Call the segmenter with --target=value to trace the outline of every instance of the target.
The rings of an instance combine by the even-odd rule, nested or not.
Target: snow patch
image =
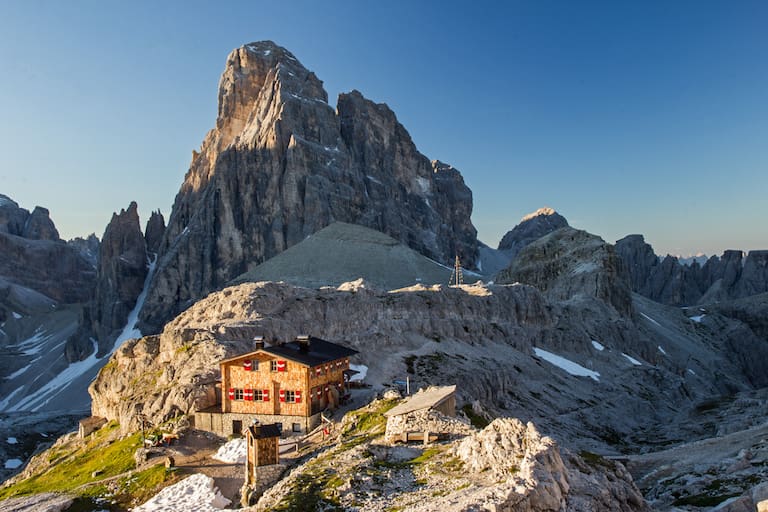
[[[584,262],[580,263],[571,271],[571,275],[575,275],[585,273],[592,272],[598,269],[597,263],[587,261],[589,262]]]
[[[245,438],[238,438],[230,441],[221,446],[216,453],[212,457],[212,458],[223,462],[230,463],[244,464],[246,460],[246,454],[247,456]]]
[[[6,439],[6,443],[11,444],[17,444],[18,442],[16,438],[14,437],[9,437]]]
[[[97,343],[92,337],[93,353],[84,360],[72,363],[38,390],[16,403],[7,410],[14,411],[28,410],[37,411],[47,404],[69,385],[74,380],[98,365],[102,365],[120,346],[125,340],[141,337],[141,333],[137,327],[138,315],[145,301],[149,287],[156,266],[157,256],[149,264],[149,269],[142,291],[137,299],[136,305],[129,315],[125,327],[120,335],[115,341],[111,351],[102,357],[97,357],[98,349]],[[42,333],[36,333],[36,335],[20,344],[20,348],[27,346],[34,340],[42,336]],[[0,411],[10,400],[10,396],[0,404]],[[39,351],[43,346],[39,343],[38,348],[26,352]]]
[[[422,195],[429,193],[431,186],[431,184],[429,180],[423,177],[416,177],[416,181],[418,185]]]
[[[350,365],[350,369],[357,371],[358,373],[354,375],[350,378],[350,381],[363,381],[367,374],[368,367],[364,365]]]
[[[701,323],[706,314],[701,314],[703,315],[700,315],[689,317],[691,321],[698,323]]]
[[[13,459],[8,459],[5,463],[4,465],[5,469],[16,469],[22,465],[23,461],[19,459],[15,458]]]
[[[31,364],[22,368],[11,374],[6,377],[7,380],[11,380],[19,376],[27,371],[31,366]]]
[[[641,362],[634,358],[630,356],[625,353],[622,353],[622,356],[626,358],[630,363],[636,366],[641,366],[642,364]]]
[[[658,322],[647,315],[641,312],[640,314],[645,318],[654,324],[658,326],[661,326]]]
[[[221,495],[212,478],[202,474],[195,474],[175,484],[165,488],[144,504],[133,509],[133,512],[212,512],[226,509],[224,508],[232,502]]]
[[[687,371],[691,374],[695,376],[696,375],[698,375],[691,369],[687,369]]]
[[[597,350],[599,351],[603,351],[605,349],[604,345],[595,340],[592,340],[591,342],[593,347]]]
[[[667,355],[667,352],[660,346],[657,347],[660,352],[664,355]]]
[[[537,356],[558,367],[570,374],[576,376],[582,376],[589,377],[596,381],[599,381],[600,373],[588,369],[578,364],[563,357],[547,351],[534,347],[534,351]]]
[[[21,319],[23,316],[20,314],[16,312],[12,312],[12,315],[14,319]]]

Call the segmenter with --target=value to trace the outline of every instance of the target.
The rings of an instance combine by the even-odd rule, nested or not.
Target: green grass
[[[98,431],[83,445],[73,440],[57,448],[49,457],[54,463],[42,473],[33,476],[16,484],[0,490],[0,500],[12,497],[48,492],[74,492],[79,495],[85,495],[85,492],[77,492],[79,487],[101,480],[124,473],[134,468],[135,464],[133,456],[135,451],[140,445],[140,434],[135,434],[122,439],[114,440],[110,438],[116,435],[117,423],[111,423]],[[96,478],[91,475],[98,471]]]

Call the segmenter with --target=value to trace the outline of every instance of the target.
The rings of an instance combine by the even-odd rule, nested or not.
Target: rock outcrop
[[[498,246],[498,250],[507,251],[513,259],[524,247],[525,247],[534,241],[558,229],[569,226],[567,220],[552,208],[545,207],[537,210],[523,217],[518,225],[504,235]]]
[[[555,231],[526,246],[511,263],[509,267],[497,275],[496,282],[500,284],[518,282],[535,286],[553,301],[577,301],[584,297],[594,297],[612,307],[623,316],[633,316],[633,305],[626,272],[619,258],[612,247],[600,238],[587,232],[567,227]]]
[[[118,213],[114,213],[104,232],[100,249],[96,293],[92,313],[93,330],[99,343],[99,356],[111,350],[111,344],[125,325],[129,314],[136,304],[136,300],[143,288],[148,271],[148,265],[145,239],[141,231],[136,203],[132,202],[127,209],[123,209]]]
[[[561,450],[553,439],[541,435],[532,423],[524,424],[517,419],[507,418],[495,420],[483,430],[457,443],[452,452],[464,463],[465,471],[497,485],[477,489],[463,500],[474,501],[473,506],[460,508],[480,510],[507,510],[511,512],[568,511],[646,511],[650,510],[626,469],[620,464],[586,453],[587,460],[566,450]],[[440,510],[450,510],[440,506]]]
[[[386,105],[373,103],[356,91],[340,95],[336,111],[329,104],[321,81],[289,52],[269,41],[245,45],[229,54],[219,89],[219,106],[216,127],[208,133],[199,151],[194,151],[191,166],[177,195],[159,251],[158,268],[141,314],[142,332],[159,332],[165,322],[199,298],[335,221],[359,224],[381,231],[438,262],[449,263],[457,253],[468,268],[474,266],[477,255],[476,229],[471,225],[472,195],[456,169],[420,155],[407,132]]]
[[[58,302],[69,303],[87,302],[93,295],[95,277],[95,270],[77,249],[60,240],[58,233],[45,208],[36,207],[31,214],[5,195],[0,196],[0,277],[12,282],[40,293]]]
[[[158,254],[162,241],[165,230],[165,221],[161,212],[158,210],[152,212],[147,222],[144,234],[146,245],[146,250],[147,254],[156,256]]]
[[[632,290],[658,302],[671,305],[686,306],[724,301],[746,297],[768,291],[768,250],[749,251],[745,259],[743,251],[733,250],[726,250],[721,257],[712,256],[702,266],[695,260],[689,265],[682,264],[678,258],[668,255],[661,260],[655,255],[651,246],[645,242],[642,235],[630,235],[616,242],[616,251],[629,271]]]

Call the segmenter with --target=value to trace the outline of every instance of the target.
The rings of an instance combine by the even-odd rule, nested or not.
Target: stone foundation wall
[[[242,432],[235,432],[234,422],[239,421],[241,428],[247,427],[255,420],[263,424],[270,424],[275,423],[282,424],[282,431],[284,435],[295,435],[306,434],[319,425],[321,420],[319,413],[308,417],[304,416],[272,415],[237,413],[228,413],[199,411],[195,413],[195,428],[201,430],[208,431],[225,438],[234,435],[242,435]],[[294,431],[294,424],[298,425],[298,430]]]

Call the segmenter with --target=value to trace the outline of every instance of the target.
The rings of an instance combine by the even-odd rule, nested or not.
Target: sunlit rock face
[[[474,267],[477,255],[476,231],[471,223],[472,195],[457,169],[419,154],[409,135],[386,105],[373,103],[356,91],[340,95],[336,111],[329,104],[321,81],[286,50],[269,41],[245,45],[230,54],[220,82],[218,115],[215,128],[208,133],[199,151],[195,151],[189,171],[176,198],[159,251],[158,269],[141,316],[142,332],[159,332],[163,323],[201,297],[335,221],[359,224],[381,231],[438,262],[450,263],[457,253],[467,267]]]

